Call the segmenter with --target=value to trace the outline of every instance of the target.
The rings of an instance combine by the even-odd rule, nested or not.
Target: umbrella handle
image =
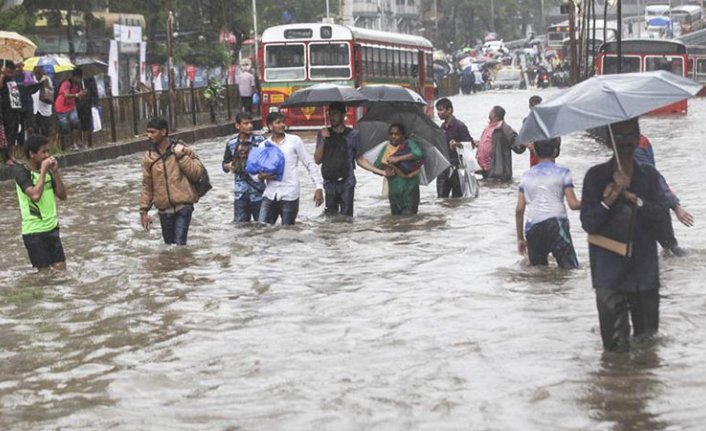
[[[622,168],[621,163],[619,158],[616,144],[612,129],[612,125],[608,125],[608,129],[611,142],[615,157],[617,164],[619,170],[622,171]]]

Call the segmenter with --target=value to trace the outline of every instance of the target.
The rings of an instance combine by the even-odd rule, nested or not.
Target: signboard
[[[190,81],[195,81],[197,70],[196,66],[195,65],[187,64],[186,67],[186,73],[189,80]]]
[[[127,26],[118,24],[114,24],[114,39],[120,42],[127,43],[137,43],[142,42],[142,28],[138,26]]]

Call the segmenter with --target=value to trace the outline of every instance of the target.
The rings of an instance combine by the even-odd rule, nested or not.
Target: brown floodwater
[[[59,275],[35,274],[22,244],[14,182],[0,183],[0,231],[4,233],[0,272],[0,429],[235,430],[700,430],[706,418],[706,340],[706,229],[703,148],[706,131],[706,99],[695,99],[687,115],[643,119],[641,128],[653,141],[658,166],[697,221],[690,230],[675,222],[676,235],[690,255],[683,259],[661,257],[662,317],[657,345],[614,357],[603,356],[588,263],[586,239],[575,211],[569,217],[581,268],[567,273],[556,268],[527,268],[515,251],[514,211],[517,185],[482,185],[480,197],[473,201],[435,199],[435,186],[423,187],[420,215],[412,218],[391,218],[387,202],[380,197],[381,179],[359,169],[354,221],[327,220],[311,202],[313,187],[303,171],[301,212],[294,228],[232,225],[232,178],[219,170],[225,140],[202,141],[195,146],[210,171],[214,188],[196,207],[187,248],[165,247],[158,226],[149,233],[141,230],[137,208],[141,183],[140,154],[64,170],[70,199],[59,204],[60,225],[70,271]],[[457,113],[477,139],[493,104],[506,106],[509,123],[519,130],[531,92],[517,91],[453,97]],[[564,138],[559,163],[571,168],[579,196],[585,171],[611,154],[581,133]],[[528,166],[528,154],[514,156],[515,180]]]

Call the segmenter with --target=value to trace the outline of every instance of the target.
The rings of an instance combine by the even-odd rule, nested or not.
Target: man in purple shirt
[[[461,121],[454,117],[452,102],[447,98],[442,98],[437,101],[435,105],[438,117],[444,122],[440,125],[445,133],[446,139],[449,146],[449,155],[451,167],[437,178],[437,194],[439,198],[448,198],[450,193],[454,197],[462,197],[463,193],[460,182],[457,169],[459,165],[459,159],[457,148],[461,147],[463,142],[471,142],[475,148],[475,144],[466,125]]]

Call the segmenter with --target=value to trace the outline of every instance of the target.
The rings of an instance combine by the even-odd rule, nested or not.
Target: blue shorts
[[[56,113],[58,122],[60,127],[63,132],[69,132],[71,129],[78,130],[80,125],[78,114],[75,109],[69,112],[61,113]]]

